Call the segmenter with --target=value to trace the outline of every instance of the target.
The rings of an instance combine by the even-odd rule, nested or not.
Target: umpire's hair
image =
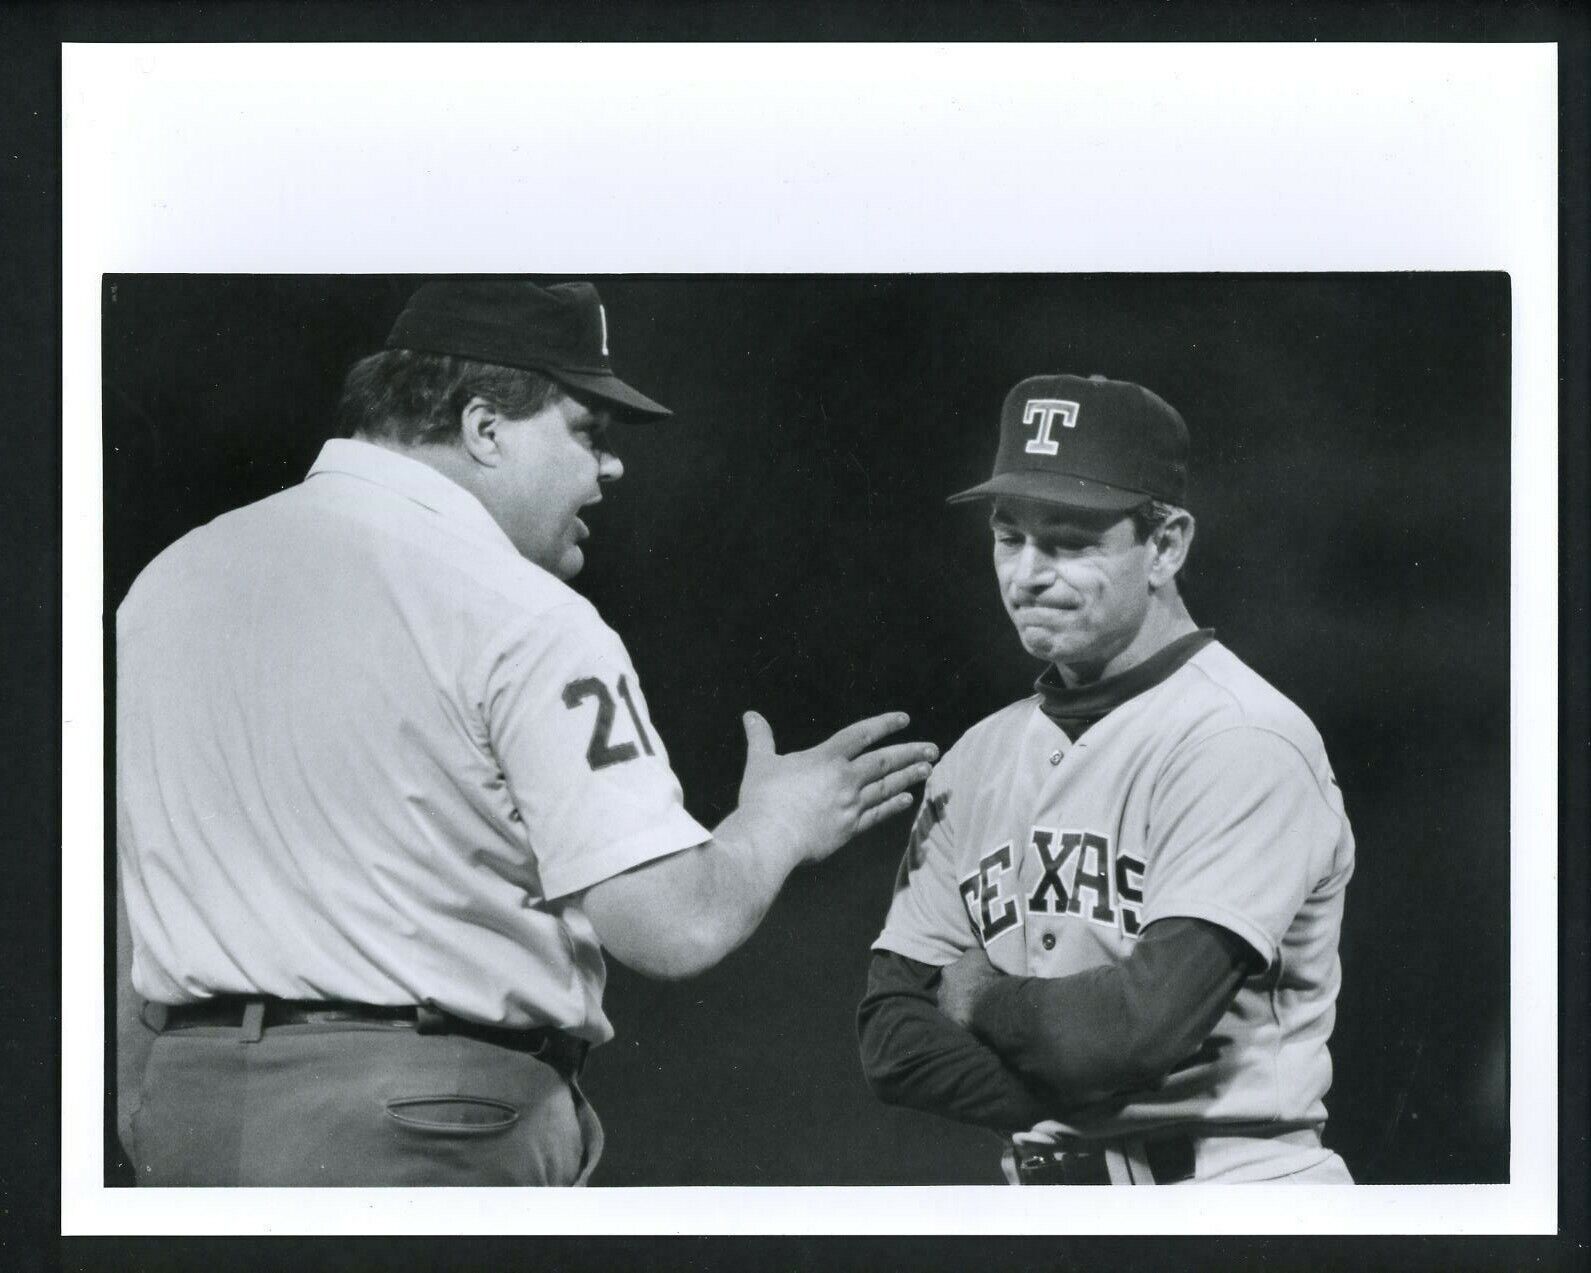
[[[409,445],[458,443],[462,410],[474,396],[485,398],[509,418],[523,418],[543,409],[562,389],[552,378],[533,371],[483,363],[459,357],[392,348],[360,360],[347,373],[338,407],[338,422],[343,435],[377,437]]]

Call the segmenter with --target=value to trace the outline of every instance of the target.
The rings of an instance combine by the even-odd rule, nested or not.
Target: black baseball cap
[[[438,281],[425,284],[412,296],[387,337],[386,347],[463,357],[490,364],[539,371],[579,394],[610,404],[637,420],[654,420],[672,416],[672,411],[635,390],[614,374],[609,358],[606,314],[595,287],[587,282],[571,282],[542,287],[517,278],[473,281]]]
[[[1009,392],[1002,408],[999,444],[990,480],[949,497],[950,504],[1003,494],[1072,507],[1126,512],[1153,499],[1180,506],[1186,495],[1189,435],[1181,414],[1156,394],[1138,385],[1101,376],[1047,375],[1024,379]]]

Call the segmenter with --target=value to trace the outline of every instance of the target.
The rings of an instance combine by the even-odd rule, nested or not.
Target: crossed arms
[[[874,951],[858,1022],[863,1068],[880,1100],[1007,1132],[1154,1085],[1201,1049],[1259,957],[1247,943],[1228,930],[1202,920],[1176,917],[1150,924],[1125,962],[1057,978],[1007,976],[995,970],[979,947],[941,969],[887,950]]]

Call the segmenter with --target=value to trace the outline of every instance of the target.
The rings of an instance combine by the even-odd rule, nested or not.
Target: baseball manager
[[[826,857],[861,830],[906,807],[937,753],[924,743],[874,747],[906,723],[899,713],[862,720],[808,751],[779,756],[763,719],[745,716],[748,752],[737,810],[710,832],[690,816],[624,643],[567,583],[581,570],[588,529],[580,514],[623,474],[607,430],[670,414],[613,374],[606,313],[592,285],[502,280],[426,284],[397,319],[385,349],[350,369],[340,405],[343,436],[327,442],[303,483],[190,532],[143,571],[117,613],[117,790],[119,864],[148,1053],[121,1122],[139,1183],[159,1185],[491,1185],[584,1183],[601,1154],[602,1130],[576,1082],[587,1050],[614,1034],[603,1011],[604,951],[643,974],[676,979],[708,969],[753,932],[794,866]]]
[[[980,721],[957,742],[931,777],[873,956],[859,1019],[863,1068],[882,1100],[989,1127],[1007,1136],[1004,1170],[1011,1183],[1351,1182],[1345,1163],[1320,1143],[1331,1071],[1328,1047],[1340,977],[1337,940],[1355,845],[1320,737],[1302,712],[1190,618],[1176,584],[1196,529],[1184,504],[1189,435],[1179,413],[1146,388],[1097,376],[1038,376],[1016,384],[1004,403],[994,476],[951,500],[988,504],[999,592],[1025,651],[1047,664],[1032,695]]]

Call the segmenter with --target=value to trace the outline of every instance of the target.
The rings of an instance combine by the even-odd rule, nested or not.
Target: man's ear
[[[1192,515],[1185,510],[1178,509],[1151,533],[1150,539],[1153,555],[1150,570],[1151,587],[1162,587],[1172,581],[1185,562],[1195,534],[1196,524]]]
[[[500,417],[497,407],[483,396],[475,395],[462,408],[460,424],[462,444],[467,454],[475,461],[487,467],[496,467],[502,460],[498,436]]]

